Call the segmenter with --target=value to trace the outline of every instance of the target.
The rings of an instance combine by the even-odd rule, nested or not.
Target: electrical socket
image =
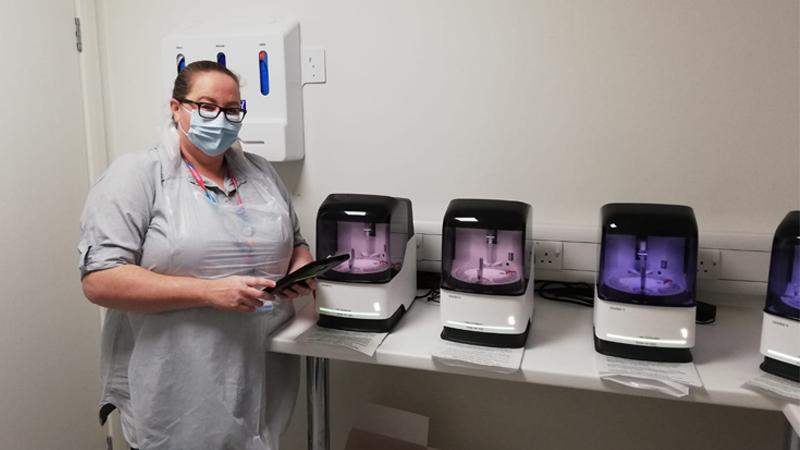
[[[717,249],[710,249],[700,248],[698,252],[697,269],[697,279],[719,279],[721,275],[721,252]]]
[[[325,51],[323,48],[309,47],[303,47],[301,56],[302,64],[302,68],[301,75],[303,84],[318,83],[326,83],[326,70]]]
[[[563,246],[563,242],[559,241],[534,241],[534,247],[533,251],[534,255],[534,264],[536,269],[553,270],[561,270],[562,266]]]

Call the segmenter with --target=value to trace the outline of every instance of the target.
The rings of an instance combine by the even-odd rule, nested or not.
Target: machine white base
[[[695,336],[695,321],[696,307],[673,307],[640,305],[602,300],[595,295],[594,316],[595,348],[598,352],[615,356],[656,361],[687,362],[692,360],[690,349],[694,346]]]
[[[412,237],[407,244],[403,265],[399,273],[389,283],[379,284],[319,280],[316,295],[317,308],[320,315],[320,325],[337,328],[366,331],[390,331],[406,310],[410,308],[416,294],[416,241]]]
[[[535,282],[530,278],[525,294],[518,296],[510,296],[467,293],[441,289],[440,298],[440,313],[444,331],[441,335],[444,339],[474,344],[498,347],[521,347],[525,345],[534,306],[533,286]]]
[[[761,368],[767,372],[800,382],[800,322],[794,320],[764,312],[763,316],[760,352],[766,358]]]

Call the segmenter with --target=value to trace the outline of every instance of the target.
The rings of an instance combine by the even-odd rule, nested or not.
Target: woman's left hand
[[[312,294],[316,289],[316,279],[309,279],[301,283],[297,283],[282,291],[281,290],[280,296],[285,298],[292,299],[302,296]],[[309,250],[306,246],[299,246],[294,249],[288,272],[291,273],[311,262],[314,260]]]

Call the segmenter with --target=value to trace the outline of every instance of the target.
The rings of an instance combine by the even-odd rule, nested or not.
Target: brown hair
[[[184,100],[191,89],[193,79],[196,73],[218,72],[230,76],[239,86],[239,80],[238,76],[224,66],[212,61],[202,60],[190,63],[182,70],[178,74],[174,82],[172,97],[178,100]]]

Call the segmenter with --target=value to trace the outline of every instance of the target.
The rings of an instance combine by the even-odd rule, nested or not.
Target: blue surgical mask
[[[191,113],[189,128],[188,132],[181,130],[193,144],[206,154],[213,157],[221,155],[237,140],[239,131],[242,124],[229,122],[221,112],[216,119],[206,119],[200,116],[197,109],[189,110]]]

